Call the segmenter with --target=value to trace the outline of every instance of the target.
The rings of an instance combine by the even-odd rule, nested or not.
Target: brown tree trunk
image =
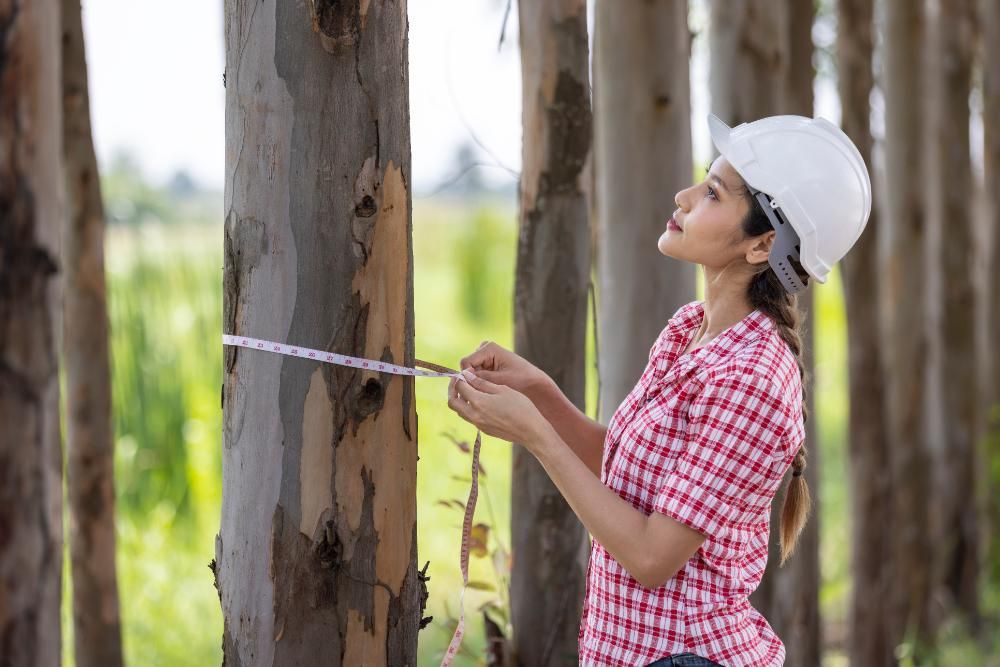
[[[976,266],[972,176],[969,129],[971,76],[975,42],[975,0],[953,0],[942,6],[935,30],[937,94],[933,95],[936,154],[933,164],[937,189],[934,239],[929,246],[937,250],[930,260],[938,264],[941,291],[939,327],[940,355],[940,401],[944,438],[935,465],[938,502],[933,507],[939,514],[932,523],[938,525],[931,596],[944,601],[945,613],[957,607],[974,627],[978,620],[977,575],[980,565],[978,553],[977,469],[982,470],[986,461],[979,461],[976,446],[979,434],[979,400],[974,271]],[[933,619],[935,627],[944,617]]]
[[[710,40],[711,54],[710,82],[713,112],[729,124],[739,124],[772,115],[789,113],[813,116],[812,86],[813,79],[811,26],[814,18],[812,3],[787,3],[756,1],[736,4],[714,0],[711,6]],[[805,473],[815,504],[810,518],[803,531],[795,556],[779,569],[779,532],[781,509],[790,474],[772,502],[770,522],[771,529],[768,563],[761,584],[751,596],[751,602],[767,619],[786,646],[788,664],[818,664],[821,650],[818,602],[819,572],[818,550],[819,508],[819,460],[814,393],[813,295],[811,288],[797,302],[804,323],[802,361],[807,373],[805,392],[810,416],[805,444],[809,461]]]
[[[711,109],[725,122],[731,125],[785,112],[786,96],[789,84],[790,33],[789,26],[790,13],[786,3],[772,0],[748,0],[737,3],[724,0],[711,0],[709,32]]]
[[[848,333],[849,407],[848,459],[851,483],[852,553],[852,595],[848,618],[847,651],[852,665],[889,665],[894,663],[893,648],[887,633],[888,596],[892,583],[889,567],[889,534],[885,527],[891,525],[891,490],[885,482],[888,457],[884,379],[882,374],[871,370],[883,367],[877,292],[870,287],[877,284],[883,269],[878,258],[878,206],[873,206],[867,229],[841,263]],[[838,28],[836,49],[839,93],[842,105],[842,127],[858,148],[871,171],[873,142],[870,130],[870,97],[874,84],[872,61],[874,45],[874,0],[842,0],[838,6]]]
[[[592,135],[585,0],[557,3],[534,0],[519,0],[523,93],[523,167],[520,182],[520,224],[515,283],[515,351],[546,372],[576,406],[585,409],[585,351],[590,248],[585,173]],[[538,461],[521,445],[513,446],[512,501],[512,551],[511,596],[514,655],[521,666],[575,665],[588,550],[587,532]]]
[[[225,3],[227,180],[225,196],[224,331],[413,366],[414,358],[413,285],[406,3],[263,3],[229,0]],[[378,373],[228,346],[224,355],[223,504],[214,566],[225,623],[223,646],[227,664],[414,665],[425,587],[416,565],[416,497],[417,427],[412,377]]]
[[[59,102],[59,3],[55,0],[34,0],[30,2],[0,3],[0,664],[33,667],[60,665],[61,654],[60,610],[63,543],[62,534],[62,456],[60,442],[58,361],[60,315],[59,234],[62,211],[61,137],[62,108]]]
[[[691,265],[663,256],[656,244],[675,208],[674,195],[692,183],[692,159],[689,72],[691,38],[687,23],[688,3],[684,0],[644,3],[597,0],[595,7],[594,77],[598,82],[595,98],[595,147],[598,260],[598,302],[600,342],[599,372],[601,389],[599,415],[606,422],[637,381],[647,363],[650,348],[676,308],[696,297],[696,273]]]
[[[809,416],[805,446],[809,458],[804,474],[813,499],[812,513],[800,536],[795,556],[779,569],[780,550],[779,531],[782,502],[792,475],[787,476],[772,503],[770,521],[771,529],[768,563],[761,583],[751,600],[765,616],[786,645],[786,662],[790,665],[818,665],[821,660],[821,633],[819,613],[819,531],[821,510],[819,485],[821,465],[818,437],[814,374],[815,322],[814,299],[816,284],[796,299],[803,323],[802,340],[802,362],[806,371],[805,394]],[[761,116],[787,113],[813,117],[813,82],[814,78],[812,29],[815,13],[814,3],[789,0],[787,6],[788,50],[784,89],[784,103],[778,97],[770,99],[770,111],[761,110]],[[775,91],[781,87],[776,81],[769,85]],[[762,99],[757,102],[761,107],[768,101]],[[736,121],[755,120],[755,116]],[[773,7],[773,11],[779,12],[781,7]],[[781,21],[780,17],[774,16],[772,20]]]
[[[990,256],[987,291],[989,298],[989,331],[995,334],[1000,331],[1000,193],[1000,118],[1000,4],[991,0],[981,0],[979,7],[982,36],[983,116],[985,147],[984,153],[985,185],[984,189],[988,196],[988,227],[991,231],[992,249]],[[991,412],[996,412],[991,423],[993,429],[1000,431],[1000,352],[991,344],[991,369],[989,373],[991,381]]]
[[[886,224],[881,227],[880,289],[882,321],[882,348],[886,380],[888,420],[888,469],[881,472],[881,482],[890,488],[890,558],[885,566],[894,579],[887,593],[887,645],[894,647],[905,639],[925,637],[929,581],[929,541],[927,537],[928,518],[929,448],[924,417],[928,351],[927,322],[925,237],[927,224],[923,192],[926,176],[924,150],[925,86],[921,57],[926,45],[923,4],[909,0],[887,0],[885,10],[883,88],[885,100],[885,160]]]
[[[104,213],[93,142],[80,0],[62,0],[63,150],[67,192],[67,210],[62,249],[66,275],[64,304],[63,351],[66,372],[67,478],[72,575],[75,660],[78,667],[112,667],[123,664],[118,592],[115,559],[115,509],[110,367],[104,261]]]
[[[992,0],[982,0],[978,6],[981,13],[982,45],[983,107],[985,192],[987,196],[987,227],[990,231],[991,251],[987,265],[986,300],[988,311],[988,330],[990,334],[987,348],[990,356],[988,375],[990,383],[987,405],[987,424],[988,434],[984,441],[988,448],[986,455],[991,461],[1000,458],[1000,353],[995,344],[996,332],[1000,332],[1000,194],[1000,99],[1000,4]],[[1000,553],[1000,504],[991,501],[988,505],[989,515],[987,519],[988,540],[987,553]],[[991,558],[989,573],[991,586],[1000,584],[1000,564],[994,564],[997,559]],[[1000,488],[991,476],[986,497],[993,499],[1000,497]]]

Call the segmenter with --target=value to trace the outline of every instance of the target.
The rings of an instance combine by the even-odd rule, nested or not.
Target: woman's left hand
[[[495,384],[476,376],[467,369],[463,373],[466,379],[451,378],[448,389],[448,406],[466,420],[478,427],[482,432],[495,437],[522,444],[531,450],[551,426],[528,397],[516,390],[504,385]]]

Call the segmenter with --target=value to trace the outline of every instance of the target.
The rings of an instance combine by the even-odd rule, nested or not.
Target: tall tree
[[[329,2],[263,4],[244,0],[226,0],[226,153],[224,307],[224,331],[413,366],[414,348],[410,142],[408,109],[407,3]],[[223,419],[224,425],[222,516],[214,566],[223,611],[225,660],[234,664],[414,665],[425,589],[416,561],[416,496],[417,431],[413,379],[228,346],[224,355]]]
[[[814,499],[813,511],[800,536],[795,556],[782,567],[778,566],[780,550],[777,530],[772,530],[769,546],[769,556],[764,578],[752,599],[785,642],[787,664],[815,665],[821,662],[821,643],[819,609],[819,536],[820,520],[819,489],[821,464],[819,448],[815,394],[815,319],[814,299],[817,286],[814,284],[796,299],[803,323],[802,360],[805,371],[805,390],[809,419],[806,425],[806,446],[809,461],[804,473]],[[798,0],[787,0],[787,64],[784,88],[784,103],[778,98],[770,99],[770,110],[760,115],[794,114],[813,117],[814,48],[812,29],[815,18],[815,3]],[[773,527],[779,526],[783,496],[791,479],[790,475],[785,479],[772,504],[770,522]],[[780,83],[774,82],[773,90],[780,88]],[[743,117],[739,121],[756,119]],[[773,20],[782,21],[776,14]]]
[[[934,468],[937,472],[938,546],[932,597],[949,599],[974,625],[978,619],[979,522],[976,478],[977,474],[980,396],[976,338],[977,304],[974,286],[976,268],[973,196],[969,127],[971,82],[975,43],[975,0],[952,0],[942,5],[934,33],[937,94],[933,95],[936,154],[932,163],[937,192],[933,223],[937,228],[935,237],[941,293],[940,339],[942,364],[940,380],[944,441]]]
[[[927,319],[925,241],[927,222],[923,192],[925,171],[925,89],[924,68],[920,66],[925,45],[924,3],[907,0],[886,0],[884,16],[884,51],[881,86],[885,100],[885,160],[886,224],[881,227],[881,279],[879,283],[883,360],[886,379],[888,425],[888,459],[882,482],[890,487],[890,557],[885,565],[894,575],[893,585],[886,591],[888,646],[925,635],[929,580],[929,543],[926,530],[928,523],[929,450],[924,419],[924,397],[926,389],[928,345],[925,323]]]
[[[710,34],[711,60],[710,71],[711,105],[714,113],[731,125],[779,114],[813,115],[812,83],[815,73],[812,61],[813,46],[811,32],[815,11],[811,3],[757,0],[741,3],[713,0],[711,5]],[[783,639],[789,664],[818,664],[821,647],[818,606],[819,563],[818,558],[818,502],[805,528],[795,556],[780,568],[778,530],[771,530],[768,564],[760,585],[751,597],[751,601]],[[810,418],[805,446],[810,455],[805,475],[817,498],[819,475],[814,381],[813,291],[812,287],[797,303],[804,321],[803,362]],[[770,525],[777,527],[780,523],[781,503],[790,474],[776,495],[771,507]]]
[[[61,663],[60,615],[62,559],[62,456],[60,442],[58,367],[60,278],[59,231],[62,212],[60,75],[59,70],[59,1],[51,0],[0,4],[0,661],[9,665],[54,666]]]
[[[692,183],[693,164],[690,117],[690,68],[691,34],[688,27],[688,4],[686,0],[638,3],[597,0],[595,7],[594,76],[596,82],[594,139],[596,178],[598,304],[600,341],[599,372],[601,380],[599,415],[606,421],[635,384],[648,360],[648,352],[670,315],[681,305],[695,298],[696,276],[690,265],[663,257],[656,243],[675,207],[674,194]]]
[[[585,410],[585,356],[590,250],[585,171],[592,140],[586,0],[555,3],[538,0],[519,0],[519,18],[522,67],[523,168],[520,180],[520,221],[514,299],[515,351],[545,371],[579,409]],[[512,496],[512,553],[511,594],[514,655],[522,667],[577,664],[577,641],[585,584],[588,533],[538,461],[523,446],[515,445],[513,453]]]
[[[123,663],[115,553],[115,510],[111,389],[104,261],[104,212],[97,164],[92,138],[87,74],[80,0],[61,0],[62,36],[63,149],[67,207],[63,239],[63,256],[66,275],[64,303],[63,354],[66,374],[67,478],[72,575],[75,660],[79,667],[113,667]]]
[[[886,665],[894,663],[893,644],[888,641],[887,623],[889,590],[892,584],[889,562],[889,533],[885,528],[891,524],[891,489],[886,482],[888,447],[885,405],[885,382],[882,373],[871,371],[883,367],[877,292],[870,287],[877,282],[882,269],[878,255],[878,207],[873,205],[867,231],[841,263],[848,335],[849,391],[848,460],[851,480],[852,566],[853,587],[848,619],[848,646],[851,665]],[[838,4],[838,24],[836,50],[839,94],[842,108],[842,128],[858,148],[871,171],[873,142],[870,129],[870,99],[874,85],[873,55],[874,47],[874,0],[842,0]]]

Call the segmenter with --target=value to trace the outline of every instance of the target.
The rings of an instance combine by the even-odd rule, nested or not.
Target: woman
[[[813,279],[824,283],[831,267],[856,243],[871,213],[871,183],[863,159],[847,135],[825,119],[786,115],[769,117],[730,128],[713,115],[708,118],[713,141],[720,152],[704,181],[675,194],[676,209],[657,243],[661,254],[702,266],[706,299],[685,304],[675,312],[652,346],[647,367],[606,428],[580,412],[545,373],[514,353],[488,341],[460,362],[466,378],[449,383],[449,407],[488,434],[525,445],[539,461],[593,538],[579,639],[581,665],[620,665],[766,667],[784,664],[785,646],[747,599],[759,584],[767,562],[770,504],[789,467],[793,475],[784,499],[780,526],[781,564],[793,551],[811,504],[802,471],[806,464],[801,337],[796,295]]]

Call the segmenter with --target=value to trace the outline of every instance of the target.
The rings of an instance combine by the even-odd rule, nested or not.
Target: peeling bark
[[[414,360],[406,3],[312,2],[302,5],[231,0],[226,3],[227,99],[227,165],[224,300],[225,330],[412,366]],[[215,569],[225,623],[224,658],[233,664],[414,664],[426,592],[425,573],[416,569],[416,418],[412,378],[227,348],[224,369],[224,493]]]
[[[59,64],[59,3],[55,0],[0,3],[0,663],[7,665],[56,666],[61,660],[60,612],[62,561],[62,456],[60,443],[58,366],[60,281],[59,234],[63,198],[61,154],[62,146]]]

